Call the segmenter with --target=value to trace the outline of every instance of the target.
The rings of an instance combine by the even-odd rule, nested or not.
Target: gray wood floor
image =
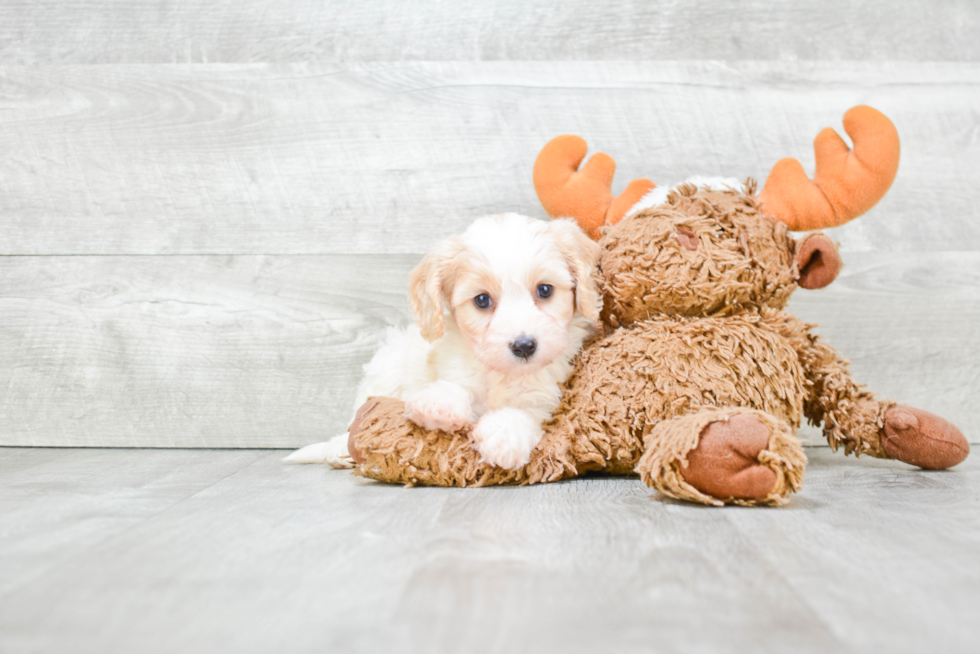
[[[421,652],[976,652],[980,639],[980,463],[974,457],[950,472],[923,472],[895,462],[849,458],[812,447],[805,490],[783,509],[714,509],[658,499],[636,479],[595,477],[529,488],[446,489],[387,486],[319,466],[283,466],[279,450],[0,449],[0,648],[2,652]]]

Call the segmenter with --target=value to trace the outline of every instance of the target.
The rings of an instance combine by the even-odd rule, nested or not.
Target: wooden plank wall
[[[980,159],[980,4],[969,1],[690,2],[606,3],[502,0],[474,5],[422,0],[363,2],[47,2],[0,4],[0,444],[192,447],[294,447],[344,430],[360,369],[386,326],[407,321],[406,274],[436,240],[459,231],[478,215],[508,210],[544,217],[530,183],[531,165],[540,146],[556,133],[577,132],[619,160],[618,186],[639,175],[667,184],[697,173],[760,178],[782,156],[796,156],[812,171],[811,139],[854,104],[872,104],[893,118],[903,138],[903,162],[893,189],[869,215],[833,231],[847,263],[841,279],[824,291],[798,292],[790,308],[813,323],[854,362],[855,374],[873,389],[951,418],[979,441],[980,215],[975,181]]]

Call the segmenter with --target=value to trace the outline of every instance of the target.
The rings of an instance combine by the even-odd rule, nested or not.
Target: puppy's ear
[[[594,274],[601,251],[600,246],[593,240],[571,219],[556,219],[551,222],[549,227],[575,281],[575,294],[576,308],[582,316],[591,321],[598,320],[602,299],[595,282]]]
[[[439,244],[433,252],[426,256],[418,266],[411,272],[409,280],[409,296],[412,312],[423,337],[426,341],[431,342],[442,337],[444,333],[443,304],[448,292],[447,288],[451,280],[447,279],[447,272],[453,259],[465,249],[459,239],[453,238]]]

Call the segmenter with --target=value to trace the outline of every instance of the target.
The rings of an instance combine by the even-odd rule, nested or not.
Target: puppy
[[[389,329],[378,352],[365,367],[365,377],[358,390],[354,411],[371,396],[388,396],[406,400],[406,417],[424,428],[453,431],[475,422],[471,430],[474,446],[487,462],[510,470],[525,464],[542,436],[542,424],[559,404],[561,388],[585,339],[593,332],[602,304],[593,276],[601,249],[571,220],[562,219],[546,222],[511,213],[478,218],[464,233],[439,244],[410,274],[410,299],[416,325],[405,329]],[[336,467],[351,467],[352,461],[347,450],[348,435],[342,434],[327,442],[306,446],[285,459],[300,463],[326,462]]]

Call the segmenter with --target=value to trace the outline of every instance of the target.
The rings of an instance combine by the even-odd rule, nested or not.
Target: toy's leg
[[[365,458],[355,446],[355,436],[361,433],[363,429],[363,422],[368,415],[374,412],[385,399],[380,397],[371,397],[357,409],[355,416],[348,429],[348,452],[355,464],[364,464]]]
[[[554,481],[579,474],[577,462],[582,457],[572,449],[576,440],[565,437],[568,430],[553,423],[545,424],[545,434],[531,454],[528,465],[512,470],[503,469],[486,462],[474,446],[469,426],[454,432],[424,429],[405,417],[405,402],[393,398],[372,397],[362,406],[350,428],[347,448],[356,464],[354,469],[357,474],[386,482],[413,485],[463,486],[481,486],[497,484],[529,484]]]
[[[671,497],[713,505],[729,503],[749,505],[776,505],[785,503],[790,493],[798,491],[801,487],[806,459],[799,441],[788,424],[767,413],[747,408],[728,408],[724,409],[709,409],[658,423],[644,439],[645,451],[637,466],[637,471],[646,484]]]
[[[349,431],[348,449],[355,462],[355,473],[380,481],[416,485],[464,486],[514,482],[513,474],[482,462],[479,454],[472,446],[467,428],[452,432],[424,429],[405,417],[405,404],[402,400],[373,396],[358,411]]]
[[[799,354],[809,385],[810,393],[804,404],[804,414],[813,425],[823,424],[824,435],[834,450],[842,444],[848,454],[866,454],[881,458],[892,458],[925,468],[942,469],[958,464],[969,454],[969,444],[960,430],[944,419],[924,411],[885,400],[877,399],[853,380],[848,369],[848,362],[832,347],[822,342],[808,331],[808,325],[794,319],[786,322],[784,333]]]
[[[847,454],[867,454],[874,457],[895,459],[927,469],[944,469],[962,462],[970,452],[969,444],[962,432],[954,425],[943,418],[917,408],[874,399],[862,391],[861,396],[851,402],[842,402],[823,414],[824,432],[831,446],[835,451],[842,443]]]

